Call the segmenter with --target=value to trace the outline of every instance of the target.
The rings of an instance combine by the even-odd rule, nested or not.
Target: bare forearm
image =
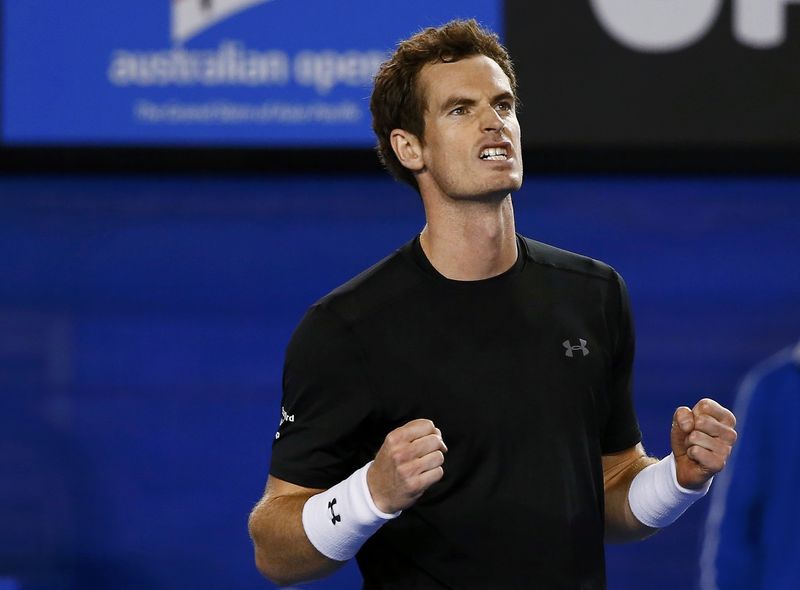
[[[440,480],[443,474],[442,465],[446,449],[439,430],[428,419],[416,419],[388,433],[375,459],[341,482],[327,489],[303,487],[269,475],[263,498],[252,511],[249,521],[249,531],[254,544],[256,566],[264,576],[282,586],[326,576],[355,555],[363,543],[387,521],[397,517],[400,511],[410,506],[432,485]],[[333,504],[339,513],[334,515]],[[330,525],[342,524],[334,529]]]
[[[636,518],[631,510],[628,499],[628,494],[631,483],[636,475],[647,466],[657,462],[654,458],[643,456],[630,462],[618,465],[611,471],[605,474],[605,537],[607,542],[614,543],[622,543],[641,540],[654,534],[659,530],[645,526]]]
[[[282,586],[323,577],[340,567],[343,563],[329,559],[321,554],[309,541],[303,528],[301,514],[308,495],[292,495],[271,498],[267,496],[259,502],[251,513],[248,525],[251,538],[254,544],[256,566],[263,575],[277,584]]]

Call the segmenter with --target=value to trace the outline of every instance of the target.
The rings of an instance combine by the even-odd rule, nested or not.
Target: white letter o
[[[654,53],[676,51],[692,45],[705,35],[714,24],[722,6],[722,0],[590,0],[590,4],[598,20],[606,31],[619,43],[634,50]]]

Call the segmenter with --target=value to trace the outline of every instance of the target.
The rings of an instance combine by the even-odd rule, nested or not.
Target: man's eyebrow
[[[461,96],[451,96],[444,102],[441,108],[441,112],[445,112],[457,106],[474,106],[477,102],[476,100]]]
[[[499,94],[493,98],[492,102],[493,104],[501,101],[506,100],[515,103],[516,99],[513,93],[507,91]]]
[[[450,96],[443,104],[441,108],[441,112],[446,112],[457,106],[473,106],[478,102],[474,99],[461,96]],[[492,105],[505,100],[515,104],[515,96],[510,92],[506,91],[494,96],[491,101]]]

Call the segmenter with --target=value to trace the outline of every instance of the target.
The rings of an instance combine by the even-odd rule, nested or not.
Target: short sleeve
[[[374,404],[368,386],[363,355],[352,333],[338,316],[318,304],[311,308],[298,325],[287,348],[284,368],[280,426],[273,442],[270,475],[304,487],[327,488],[336,484],[358,468],[364,453],[362,438]]]
[[[615,271],[607,304],[608,308],[606,315],[609,329],[612,336],[612,358],[608,389],[608,413],[601,441],[602,453],[607,454],[618,452],[632,447],[641,441],[642,437],[633,403],[632,378],[635,343],[634,329],[626,286],[621,276]]]

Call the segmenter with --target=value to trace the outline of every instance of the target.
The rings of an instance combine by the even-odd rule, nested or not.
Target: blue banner
[[[437,25],[456,17],[475,18],[498,32],[501,24],[501,2],[480,0],[434,2],[411,0],[397,4],[358,0],[345,3],[317,0],[164,0],[157,2],[106,2],[95,0],[69,3],[41,0],[11,0],[4,5],[3,96],[2,140],[4,144],[133,145],[345,146],[366,147],[373,143],[368,105],[372,76],[397,41],[426,26]]]

